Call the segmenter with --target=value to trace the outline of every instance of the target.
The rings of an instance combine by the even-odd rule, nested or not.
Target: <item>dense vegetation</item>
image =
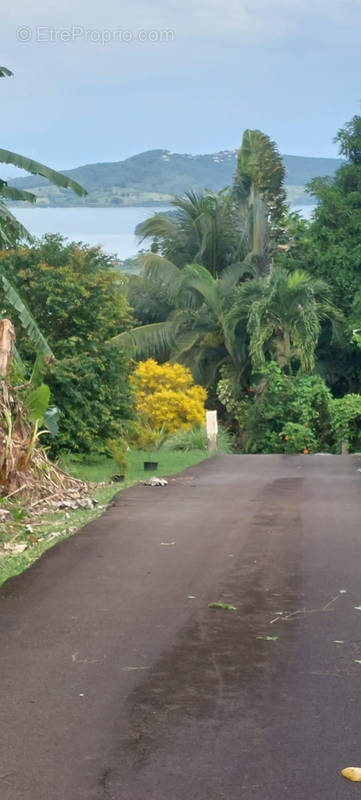
[[[125,182],[142,162],[142,179],[151,191],[173,179],[172,192],[193,174],[203,186],[175,196],[172,214],[153,214],[139,230],[149,250],[141,256],[141,275],[126,276],[100,249],[64,241],[61,236],[48,235],[41,241],[24,244],[24,235],[12,217],[2,216],[3,245],[0,255],[0,284],[3,288],[2,317],[9,316],[16,327],[16,361],[9,379],[24,399],[16,408],[27,408],[27,420],[47,425],[46,441],[51,456],[113,458],[122,474],[128,469],[130,451],[205,449],[204,406],[217,407],[223,424],[224,447],[246,452],[310,453],[320,451],[361,450],[361,118],[356,116],[337,135],[342,160],[333,178],[315,177],[311,169],[310,197],[317,197],[318,205],[311,223],[287,211],[285,163],[274,142],[263,132],[246,130],[238,154],[226,153],[219,157],[176,157],[161,151],[126,161]],[[221,182],[222,170],[228,169],[228,187],[219,182],[213,190],[203,188],[211,160]],[[10,198],[13,190],[2,184],[3,196]],[[93,188],[99,178],[93,171]]]
[[[132,324],[130,311],[125,296],[124,276],[112,268],[108,258],[96,248],[81,247],[74,243],[66,244],[60,236],[47,235],[41,243],[0,251],[0,269],[9,277],[35,318],[40,320],[47,335],[47,342],[54,356],[43,368],[43,379],[50,388],[53,404],[60,409],[59,435],[51,441],[53,454],[63,449],[84,452],[104,449],[106,439],[120,434],[132,416],[132,394],[128,379],[129,363],[117,346],[109,346],[106,341]],[[19,327],[17,335],[17,346],[24,363],[31,365],[36,355],[33,345]]]
[[[218,192],[189,193],[175,200],[172,215],[155,214],[140,227],[145,240],[151,241],[151,253],[143,257],[143,273],[130,279],[129,296],[134,298],[138,322],[144,323],[119,335],[114,341],[131,350],[135,358],[154,357],[180,362],[190,367],[196,380],[206,386],[213,404],[217,399],[225,421],[237,434],[239,448],[251,452],[313,452],[320,449],[339,451],[344,441],[352,450],[361,449],[360,422],[361,363],[360,359],[361,297],[361,117],[355,116],[336,136],[344,160],[332,179],[313,179],[308,190],[319,201],[313,220],[309,223],[286,210],[284,190],[284,168],[275,144],[259,131],[245,131],[232,188]]]
[[[152,150],[133,156],[122,161],[84,165],[65,172],[68,177],[79,182],[86,187],[88,194],[84,200],[78,201],[69,190],[54,186],[39,178],[21,178],[10,181],[11,186],[35,192],[41,204],[71,206],[79,204],[112,206],[169,202],[173,197],[191,189],[196,192],[203,191],[204,187],[216,192],[232,183],[237,164],[237,151],[227,151],[206,155],[192,155],[172,153],[166,150]],[[341,163],[339,160],[285,155],[283,159],[286,172],[285,185],[289,201],[302,204],[312,201],[304,192],[304,187],[316,176],[332,176]]]

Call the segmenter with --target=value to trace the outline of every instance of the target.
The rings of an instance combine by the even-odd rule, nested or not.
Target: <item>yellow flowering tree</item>
[[[152,428],[158,430],[162,429],[169,433],[181,429],[189,429],[198,424],[204,424],[205,418],[205,404],[207,397],[206,390],[202,387],[194,384],[192,375],[189,369],[178,363],[172,363],[158,364],[153,358],[139,363],[132,379],[135,392],[137,413],[140,419]]]

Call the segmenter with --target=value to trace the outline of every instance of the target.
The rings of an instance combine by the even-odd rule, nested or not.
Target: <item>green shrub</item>
[[[0,251],[0,268],[14,284],[41,327],[57,359],[72,357],[82,352],[90,352],[93,344],[100,344],[130,327],[132,323],[130,310],[125,296],[126,284],[123,274],[118,270],[112,269],[109,257],[97,248],[66,242],[61,236],[49,234],[32,246]],[[17,346],[23,358],[32,358],[33,353],[29,341],[15,319]]]
[[[125,294],[126,282],[121,272],[113,269],[112,260],[99,249],[67,242],[59,235],[48,235],[33,245],[0,252],[0,267],[13,282],[42,328],[55,355],[55,362],[48,367],[43,379],[51,389],[51,405],[59,407],[59,434],[48,442],[54,456],[64,449],[76,452],[106,451],[106,440],[120,438],[133,417],[128,359],[120,351],[118,346],[106,346],[106,342],[131,326],[132,320]],[[23,360],[30,365],[34,362],[33,347],[15,319],[18,349]]]
[[[198,427],[187,430],[180,430],[169,436],[165,446],[166,450],[189,452],[193,450],[207,450],[207,441],[206,430],[202,425]]]
[[[164,427],[158,429],[151,426],[147,421],[140,417],[136,425],[136,435],[135,442],[138,449],[146,451],[150,458],[153,453],[158,451],[164,444],[167,438],[167,434]]]
[[[119,438],[117,439],[108,439],[106,444],[108,449],[109,453],[115,462],[119,470],[119,475],[125,475],[128,465],[128,461],[127,457],[128,447],[126,443],[123,439]]]
[[[106,451],[106,440],[121,438],[128,433],[129,427],[134,424],[133,397],[128,378],[128,363],[123,353],[116,347],[110,347],[103,345],[91,354],[83,353],[75,357],[57,361],[50,367],[45,379],[51,390],[52,402],[60,408],[59,434],[49,442],[53,456],[64,450],[85,453]]]
[[[308,427],[307,423],[302,424],[294,422],[287,422],[280,435],[281,439],[283,440],[284,452],[291,454],[303,452],[311,452],[317,449],[318,442],[312,429]]]
[[[338,399],[331,400],[331,413],[332,425],[335,436],[338,451],[341,451],[342,442],[346,441],[350,452],[361,451],[361,395],[355,394],[348,394],[343,397]]]
[[[243,410],[238,415],[240,430],[245,439],[244,448],[247,453],[283,453],[324,450],[330,450],[334,441],[331,422],[331,394],[321,377],[317,375],[291,376],[285,375],[276,363],[272,362],[267,365],[262,375],[249,390],[249,395],[238,401],[237,408]]]
[[[208,450],[208,445],[206,429],[203,425],[189,430],[182,430],[170,435],[165,444],[165,448],[169,450],[189,452],[193,450]],[[226,454],[232,452],[234,448],[234,437],[224,427],[219,427],[218,434],[218,452]]]

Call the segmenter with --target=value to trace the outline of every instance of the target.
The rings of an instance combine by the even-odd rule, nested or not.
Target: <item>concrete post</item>
[[[213,411],[206,411],[206,426],[208,445],[208,449],[211,451],[217,451],[217,440],[218,428],[217,411],[215,410]]]

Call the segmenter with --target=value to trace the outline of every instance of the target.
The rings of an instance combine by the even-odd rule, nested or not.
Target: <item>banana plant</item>
[[[20,240],[26,240],[31,241],[32,237],[16,218],[6,205],[6,200],[36,202],[36,194],[10,187],[5,180],[0,179],[0,247],[13,247]],[[49,361],[54,359],[54,355],[31,312],[15,288],[4,274],[0,274],[0,285],[6,300],[15,311],[21,324],[35,348],[37,353]],[[69,188],[82,197],[87,194],[86,190],[79,184],[63,174],[52,169],[43,164],[32,159],[14,152],[0,148],[0,163],[10,164],[23,169],[34,175],[40,175],[56,185],[65,188]],[[0,78],[12,77],[13,73],[6,67],[0,65]]]
[[[9,210],[3,200],[20,201],[36,202],[36,194],[9,186],[6,180],[0,179],[0,246],[12,246],[22,239],[32,240],[30,234]],[[86,190],[78,183],[61,173],[49,167],[26,156],[0,148],[0,163],[9,164],[24,170],[34,175],[40,175],[55,185],[73,190],[77,195],[82,196],[87,194]],[[0,67],[0,78],[12,77],[13,73],[7,67]]]

